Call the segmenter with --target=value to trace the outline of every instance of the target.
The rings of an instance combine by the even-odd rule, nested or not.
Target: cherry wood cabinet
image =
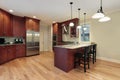
[[[13,17],[13,35],[16,37],[25,37],[26,35],[25,21],[25,18],[24,17],[14,16]]]
[[[61,44],[62,40],[62,28],[60,23],[55,23],[51,26],[53,26],[53,46],[57,45],[61,45],[62,43]]]
[[[63,41],[62,38],[62,27],[60,23],[58,25],[58,38],[57,42],[58,40],[58,45],[62,45],[61,41],[62,42]]]
[[[75,18],[73,19],[62,22],[61,23],[62,28],[63,26],[62,27],[63,24],[70,28],[70,32],[68,33],[70,33],[70,37],[76,37],[76,31],[77,33],[76,29],[78,25],[79,21],[79,19],[78,18]],[[72,27],[69,26],[70,22],[73,22],[74,24],[74,26]]]
[[[33,23],[32,19],[26,18],[26,20],[25,25],[27,30],[33,30],[32,25],[33,27],[32,21]]]
[[[38,32],[39,30],[39,25],[40,27],[39,23],[39,20],[35,20],[34,18],[33,25],[33,30]]]
[[[5,35],[3,33],[4,28],[3,30],[4,27],[3,26],[3,14],[1,10],[0,11],[0,36],[1,36]]]
[[[7,50],[5,46],[0,46],[0,64],[5,63],[7,60]]]
[[[53,26],[53,33],[54,35],[58,34],[58,23],[54,23]]]
[[[26,21],[25,22],[26,29],[29,30],[37,31],[38,33],[40,25],[39,24],[40,21],[39,20],[27,17],[25,17]]]
[[[6,46],[7,52],[7,60],[9,61],[16,58],[16,49],[15,51],[16,47],[15,45],[8,45],[10,46]]]
[[[0,27],[1,31],[0,29],[1,33],[0,31],[0,36],[13,36],[12,25],[12,15],[5,11],[0,9],[0,22],[1,20],[0,25]]]
[[[57,22],[57,23],[53,23],[52,27],[53,26],[53,47],[54,45],[64,45],[64,43],[63,43],[62,35],[63,35],[63,28],[65,27],[63,25],[65,25],[65,26],[68,30],[69,31],[69,28],[70,28],[70,32],[68,32],[67,34],[70,34],[70,37],[77,37],[77,35],[76,35],[76,29],[78,25],[79,19],[78,18],[74,18],[75,19],[67,20],[67,21],[63,21],[63,22]],[[69,23],[72,22],[74,23],[74,26],[73,27],[69,27]],[[56,35],[56,39],[54,39]],[[68,27],[69,27],[69,28]],[[56,41],[55,41],[56,40]]]
[[[0,52],[1,50],[0,55],[0,64],[4,63],[11,60],[16,58],[15,49],[15,45],[8,45],[6,46],[0,46]]]
[[[26,56],[25,52],[26,54],[26,48],[25,44],[20,44],[16,45],[16,58],[21,57],[25,57]]]

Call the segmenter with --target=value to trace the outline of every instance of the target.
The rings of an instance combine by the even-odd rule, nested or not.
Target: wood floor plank
[[[27,57],[16,59],[7,63],[0,65],[0,80],[120,80],[120,64],[110,62],[99,60],[94,64],[90,63],[90,67],[89,71],[88,68],[86,73],[84,73],[83,67],[79,67],[75,69],[74,69],[67,73],[59,69],[54,66],[54,53],[50,52],[44,52],[39,55],[28,57]]]

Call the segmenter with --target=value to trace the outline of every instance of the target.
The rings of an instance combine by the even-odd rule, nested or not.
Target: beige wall
[[[109,60],[115,62],[120,62],[120,10],[119,12],[115,12],[111,14],[107,15],[111,17],[111,21],[107,22],[101,23],[96,20],[91,20],[91,32],[90,30],[91,34],[91,41],[96,42],[98,46],[97,47],[97,57],[101,59]]]

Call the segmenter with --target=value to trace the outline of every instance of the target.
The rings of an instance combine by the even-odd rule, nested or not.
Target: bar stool
[[[81,66],[79,65],[82,64],[84,65],[84,72],[86,72],[86,65],[88,65],[88,70],[90,67],[89,62],[89,58],[90,46],[87,46],[82,49],[84,49],[83,52],[79,52],[75,53],[74,58],[74,68],[76,68],[76,64],[77,65]]]
[[[92,44],[90,48],[90,58],[92,58],[92,59],[93,65],[95,61],[96,63],[96,48],[97,44]]]

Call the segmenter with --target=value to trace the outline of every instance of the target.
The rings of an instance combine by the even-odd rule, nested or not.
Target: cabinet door
[[[53,33],[54,35],[58,34],[58,23],[54,23],[56,24],[53,24]]]
[[[26,29],[29,30],[33,30],[33,20],[28,18],[26,18]]]
[[[38,32],[39,30],[40,25],[39,24],[39,20],[33,20],[33,30]]]
[[[4,35],[3,30],[3,14],[1,10],[0,11],[0,36],[3,36]]]
[[[60,26],[58,26],[58,37],[57,42],[62,42],[62,27]]]
[[[11,46],[6,46],[7,48],[8,53],[7,51],[7,57],[8,61],[16,58],[16,54],[15,56],[16,52],[16,46],[14,45],[9,45]]]
[[[13,36],[13,35],[12,32],[13,34],[12,27],[12,15],[8,14],[10,13],[4,12],[3,11],[3,16],[4,26],[4,30],[5,36]]]
[[[26,53],[25,55],[26,51],[25,52],[26,49],[24,44],[19,44],[21,45],[16,45],[16,49],[17,53],[16,51],[16,57],[25,57]]]
[[[26,20],[22,17],[17,16],[13,16],[13,35],[19,37],[25,37],[26,35],[25,21]]]
[[[7,48],[6,50],[5,46],[0,46],[0,64],[5,63],[7,60]]]

